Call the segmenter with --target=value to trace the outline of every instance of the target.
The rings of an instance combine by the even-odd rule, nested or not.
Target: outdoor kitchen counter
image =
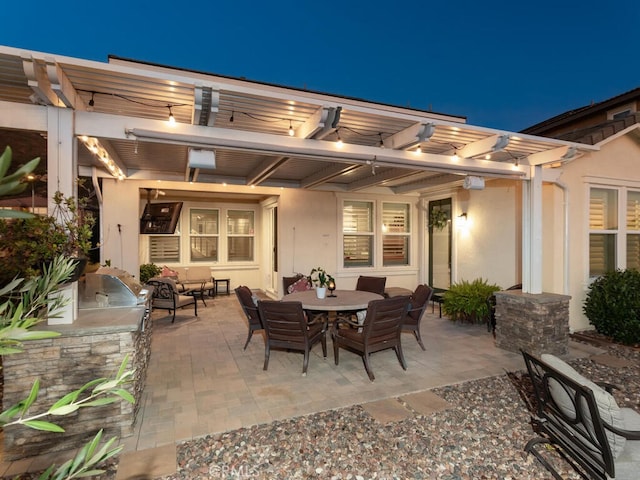
[[[143,320],[145,316],[145,309],[144,305],[133,307],[116,307],[89,309],[79,309],[77,318],[75,322],[71,324],[66,324],[40,325],[37,329],[44,330],[50,330],[58,332],[65,336],[82,336],[91,334],[117,333],[122,332],[143,330],[146,326]]]

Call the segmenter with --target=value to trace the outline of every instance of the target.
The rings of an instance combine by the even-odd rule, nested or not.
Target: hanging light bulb
[[[379,133],[380,140],[379,147],[381,148],[385,148],[384,142],[383,140],[382,133]]]
[[[234,122],[234,110],[233,112],[232,110],[231,115],[229,119],[229,122],[232,123]]]
[[[337,139],[336,143],[339,148],[343,146],[343,142],[339,134],[339,132],[340,131],[336,130]]]
[[[95,92],[91,92],[91,98],[89,102],[88,103],[87,111],[92,112],[94,109],[95,102],[94,99]]]
[[[292,125],[291,120],[289,120],[290,125],[289,126],[289,131],[288,129],[289,136],[294,136],[295,133],[293,128]]]
[[[453,161],[458,161],[459,159],[457,152],[457,148],[454,148],[454,153],[453,158],[452,156]]]
[[[171,125],[173,125],[177,122],[176,121],[171,109],[172,108],[171,105],[166,106],[169,110],[169,116],[168,120]]]

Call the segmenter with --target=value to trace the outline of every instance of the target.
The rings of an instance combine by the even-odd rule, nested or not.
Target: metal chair
[[[362,356],[366,372],[372,382],[375,378],[369,363],[370,354],[387,349],[393,348],[403,369],[407,368],[402,351],[401,342],[402,325],[405,320],[410,303],[410,296],[399,296],[387,299],[375,300],[369,302],[365,319],[361,328],[351,328],[354,324],[344,319],[339,319],[333,324],[332,333],[335,365],[339,365],[339,348],[343,347]],[[346,328],[340,328],[344,323],[348,324]]]
[[[239,302],[248,321],[248,336],[243,349],[245,351],[252,337],[253,332],[255,331],[264,329],[259,314],[258,308],[253,299],[253,295],[250,289],[246,286],[239,286],[234,290]]]
[[[416,289],[410,298],[410,307],[402,327],[402,331],[410,331],[414,333],[416,339],[422,350],[426,350],[421,338],[420,327],[421,318],[427,305],[431,298],[433,291],[431,287],[425,284],[420,284]]]
[[[271,348],[280,348],[290,350],[302,351],[304,355],[303,369],[302,374],[306,376],[309,360],[309,356],[312,346],[319,342],[322,344],[323,356],[327,357],[326,336],[327,323],[323,321],[308,322],[303,310],[301,302],[289,302],[283,301],[261,300],[258,304],[259,315],[262,320],[266,335],[265,359],[263,369],[267,371]]]
[[[152,309],[165,309],[173,313],[172,323],[174,323],[177,308],[181,308],[194,304],[194,315],[197,316],[197,299],[193,296],[180,294],[173,279],[165,277],[156,277],[147,281],[148,285],[153,286],[152,301]]]

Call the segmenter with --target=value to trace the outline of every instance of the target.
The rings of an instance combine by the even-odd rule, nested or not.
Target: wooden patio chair
[[[245,351],[252,337],[254,331],[260,330],[264,330],[259,314],[258,307],[254,301],[252,291],[246,286],[239,286],[234,290],[239,302],[248,321],[248,336],[243,349]]]
[[[361,328],[353,328],[353,323],[345,319],[338,319],[333,323],[332,334],[335,364],[339,365],[339,348],[343,347],[362,356],[366,372],[372,382],[375,378],[369,362],[370,354],[387,349],[393,348],[403,369],[407,368],[402,351],[401,342],[402,325],[405,320],[410,303],[410,296],[398,296],[388,299],[374,300],[369,302],[365,319]],[[344,322],[348,324],[346,328],[340,328]]]
[[[431,298],[433,291],[431,287],[425,284],[420,284],[416,289],[410,298],[410,307],[402,327],[403,331],[409,331],[414,333],[416,339],[422,350],[426,350],[421,338],[420,327],[420,323],[425,309]]]
[[[355,290],[361,291],[365,291],[378,294],[385,297],[386,277],[363,276],[359,276],[356,286]]]
[[[308,322],[300,302],[293,302],[266,300],[260,300],[258,304],[258,308],[266,334],[265,358],[263,370],[267,370],[271,348],[280,348],[288,350],[300,351],[304,353],[303,369],[302,374],[306,376],[309,360],[310,350],[315,343],[322,342],[323,357],[327,357],[326,336],[327,325],[325,321]]]

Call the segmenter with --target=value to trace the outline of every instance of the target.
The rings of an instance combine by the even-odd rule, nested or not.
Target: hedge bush
[[[640,271],[633,269],[612,271],[601,276],[591,284],[583,307],[583,311],[597,332],[608,336],[619,342],[629,345],[640,343]]]

